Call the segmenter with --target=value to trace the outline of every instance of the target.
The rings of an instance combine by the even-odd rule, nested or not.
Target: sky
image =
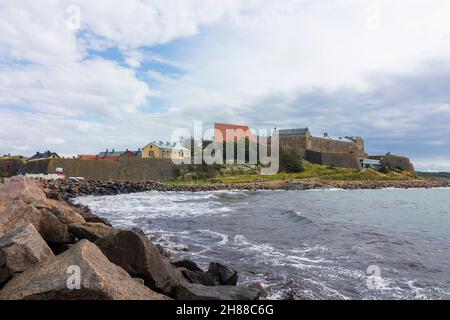
[[[319,136],[326,132],[332,137],[363,136],[368,154],[394,153],[411,157],[417,169],[427,171],[450,171],[450,18],[450,1],[446,0],[256,0],[69,0],[0,0],[0,154],[20,154],[29,156],[38,151],[50,150],[65,156],[97,153],[106,149],[137,149],[152,141],[168,140],[175,129],[192,129],[194,121],[202,121],[205,129],[215,122],[245,124],[257,129],[309,127],[313,134]]]

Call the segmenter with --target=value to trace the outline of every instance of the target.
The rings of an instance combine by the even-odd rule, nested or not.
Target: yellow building
[[[191,157],[191,152],[187,149],[183,147],[168,143],[161,143],[163,142],[157,143],[153,142],[150,143],[142,149],[142,158],[165,159],[175,159],[179,160],[188,159]]]

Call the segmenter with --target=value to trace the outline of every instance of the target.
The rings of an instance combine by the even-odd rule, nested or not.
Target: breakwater
[[[151,191],[159,191],[166,192],[173,191],[194,192],[209,191],[232,190],[247,190],[251,191],[262,190],[295,190],[326,189],[335,188],[352,190],[363,189],[374,189],[397,188],[401,189],[422,188],[431,188],[450,187],[450,182],[447,180],[415,180],[393,181],[343,181],[308,179],[303,180],[262,182],[242,183],[215,183],[193,184],[166,184],[153,180],[139,182],[129,181],[106,181],[96,180],[76,181],[60,180],[52,181],[40,180],[38,181],[46,194],[50,197],[67,199],[91,195],[113,195]]]

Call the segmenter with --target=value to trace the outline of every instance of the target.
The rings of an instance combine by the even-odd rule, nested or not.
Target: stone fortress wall
[[[303,129],[280,131],[280,147],[289,148],[298,153],[302,158],[314,163],[325,165],[335,165],[333,166],[355,169],[362,169],[360,159],[365,158],[364,141],[361,137],[357,137],[352,141],[344,141],[327,138],[313,137],[308,128]]]
[[[154,159],[128,158],[124,157],[119,159],[119,161],[101,161],[77,159],[54,159],[29,162],[25,164],[20,171],[20,173],[40,174],[54,174],[57,168],[63,168],[63,172],[66,177],[82,177],[88,180],[104,180],[106,179],[124,181],[166,180],[171,180],[176,178],[176,166],[170,161],[163,159]]]

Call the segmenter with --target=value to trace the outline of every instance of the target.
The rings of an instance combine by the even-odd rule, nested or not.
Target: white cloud
[[[306,121],[318,131],[361,130],[357,133],[386,140],[390,137],[400,140],[419,130],[428,121],[435,121],[423,144],[431,146],[448,123],[448,97],[432,91],[422,94],[422,99],[402,88],[404,84],[399,75],[412,78],[423,71],[423,65],[438,61],[432,68],[444,71],[450,64],[450,23],[448,19],[450,3],[444,0],[429,1],[371,0],[285,0],[220,0],[132,0],[22,1],[2,0],[0,15],[0,110],[8,123],[0,128],[3,149],[35,150],[45,142],[67,154],[73,148],[80,152],[130,143],[139,146],[142,142],[169,136],[171,129],[196,119],[208,121],[233,121],[269,126],[275,123],[280,126],[304,125]],[[67,28],[67,7],[73,4],[81,8],[81,29],[77,32]],[[93,55],[93,50],[101,51],[109,48],[116,49],[125,65]],[[181,38],[189,38],[170,49],[173,54],[153,53],[153,46],[171,42]],[[162,109],[153,110],[153,98],[163,101]],[[147,61],[159,66],[153,70],[141,70]],[[420,90],[424,83],[409,85],[408,90]],[[158,83],[154,88],[145,83],[149,79]],[[177,69],[182,72],[174,74],[166,69]],[[444,141],[433,146],[446,146]],[[86,141],[75,148],[79,140]],[[399,95],[404,101],[391,97]]]
[[[427,1],[412,1],[407,4],[403,1],[264,1],[266,5],[256,6],[244,14],[236,16],[197,41],[189,56],[193,69],[172,86],[165,88],[168,94],[180,106],[216,105],[219,101],[230,101],[230,107],[244,109],[249,99],[255,99],[262,95],[282,92],[287,93],[300,90],[305,92],[317,88],[332,90],[345,87],[367,90],[371,82],[367,78],[374,73],[407,73],[421,66],[423,62],[433,59],[447,59],[450,52],[448,37],[450,30],[450,22],[442,12],[450,12],[449,1],[435,1],[431,7]],[[372,30],[366,26],[371,14],[366,10],[375,4],[379,5],[381,18],[380,30]]]

